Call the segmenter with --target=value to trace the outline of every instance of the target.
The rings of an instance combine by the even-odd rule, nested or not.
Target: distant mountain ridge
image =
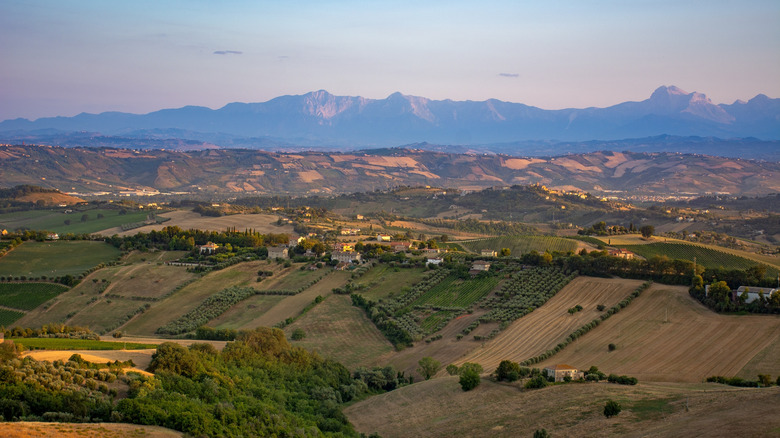
[[[305,146],[379,147],[422,142],[456,145],[477,145],[535,140],[579,141],[639,138],[662,135],[731,138],[752,137],[767,140],[780,140],[780,100],[760,94],[748,101],[716,105],[702,93],[689,93],[673,86],[661,86],[648,99],[638,102],[627,102],[604,108],[546,110],[531,106],[492,99],[481,101],[434,100],[395,93],[384,99],[369,99],[361,97],[336,96],[322,90],[300,95],[281,96],[262,103],[231,103],[217,110],[194,106],[161,110],[146,114],[111,112],[39,119],[34,121],[23,119],[7,120],[0,123],[0,139],[39,130],[85,131],[103,134],[143,137],[168,132],[186,132],[186,140],[212,141],[216,136],[252,139]]]

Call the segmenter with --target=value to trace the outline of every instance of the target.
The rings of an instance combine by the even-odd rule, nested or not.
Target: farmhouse
[[[437,265],[441,264],[443,261],[444,260],[440,257],[432,257],[428,256],[426,260],[426,264],[430,264]]]
[[[552,378],[557,382],[561,382],[567,377],[571,378],[571,380],[576,380],[584,378],[584,373],[573,367],[569,365],[565,364],[557,364],[557,365],[546,367],[544,368],[544,372],[547,377]]]
[[[206,242],[208,243],[199,247],[199,253],[202,254],[213,254],[218,250],[219,246],[216,244],[212,242]]]
[[[57,240],[59,239],[59,235],[56,233],[48,233],[46,239],[49,240]]]
[[[740,286],[736,291],[736,297],[740,298],[744,293],[746,297],[745,303],[750,303],[759,299],[762,294],[765,299],[771,298],[773,294],[779,293],[777,288],[754,287]]]
[[[351,263],[354,261],[361,261],[361,255],[359,252],[349,251],[333,251],[331,255],[331,259],[340,262],[347,263]]]
[[[472,263],[472,265],[471,270],[478,271],[488,271],[491,265],[491,263],[483,260],[477,260]]]
[[[340,232],[341,235],[346,235],[355,236],[359,234],[361,230],[358,228],[343,228]]]
[[[611,256],[622,258],[627,260],[634,259],[635,255],[634,253],[628,250],[624,249],[609,249],[607,253]]]
[[[410,243],[408,242],[391,242],[390,246],[394,253],[395,252],[404,252],[410,249]]]
[[[288,259],[288,248],[283,246],[268,247],[268,258],[272,259],[277,258]]]
[[[497,252],[493,250],[489,249],[482,249],[481,252],[481,256],[486,257],[495,257],[497,256]]]
[[[440,253],[441,251],[440,249],[436,248],[425,248],[427,249],[423,249],[422,252],[427,255],[435,255]]]
[[[391,241],[392,236],[390,235],[378,234],[377,237],[377,241],[381,242],[386,241]]]

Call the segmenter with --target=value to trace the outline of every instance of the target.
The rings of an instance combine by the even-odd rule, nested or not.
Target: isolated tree
[[[418,362],[419,366],[417,370],[427,381],[437,372],[441,365],[439,361],[436,360],[431,357],[422,357]]]
[[[452,376],[459,374],[459,370],[457,366],[453,364],[449,364],[446,368],[447,373]]]
[[[292,340],[296,341],[301,340],[305,338],[306,334],[304,330],[300,328],[297,328],[293,330],[291,337]]]
[[[468,391],[474,388],[480,384],[480,376],[476,369],[472,368],[468,368],[464,370],[461,370],[459,382],[461,386],[463,391]]]
[[[88,219],[88,214],[83,214],[81,217],[81,222],[86,222]]]
[[[542,429],[537,429],[534,433],[533,438],[550,438],[550,434],[544,428]]]
[[[65,225],[69,225],[71,224],[71,220],[70,219],[66,219],[65,221],[64,219],[64,223]]]
[[[649,238],[653,235],[655,230],[653,225],[646,225],[641,227],[640,226],[640,231],[641,235],[645,238]]]
[[[604,415],[608,418],[619,414],[622,409],[619,403],[613,400],[608,400],[605,406],[603,411]]]
[[[511,252],[510,248],[502,248],[500,252],[500,256],[505,257],[506,257],[510,256]]]
[[[515,381],[519,379],[521,374],[521,368],[519,364],[510,360],[502,360],[499,365],[495,372],[496,376],[499,381],[503,381],[505,380],[511,382]]]

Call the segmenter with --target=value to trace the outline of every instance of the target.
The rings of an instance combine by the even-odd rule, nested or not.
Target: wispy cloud
[[[518,78],[519,76],[519,74],[515,73],[499,73],[498,75],[502,77],[514,78]]]
[[[220,55],[240,55],[244,52],[239,51],[229,50],[221,50],[217,51],[214,51],[213,54]]]

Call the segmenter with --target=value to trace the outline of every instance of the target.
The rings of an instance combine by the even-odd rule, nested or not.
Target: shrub
[[[547,386],[547,382],[545,378],[541,375],[537,375],[537,376],[532,378],[526,382],[525,387],[527,389],[538,389],[543,388]]]
[[[480,377],[478,373],[475,368],[468,368],[460,372],[460,377],[459,382],[461,386],[463,391],[468,391],[474,388],[480,384]]]
[[[608,418],[619,414],[622,409],[619,403],[618,403],[613,400],[608,400],[605,406],[603,411],[604,415]]]
[[[304,339],[306,335],[304,330],[300,328],[297,328],[293,330],[291,337],[292,340],[297,341]]]
[[[537,429],[534,433],[533,438],[550,438],[550,434],[544,428],[542,429]]]
[[[446,369],[447,373],[452,376],[455,375],[457,375],[459,370],[457,366],[453,364],[451,364],[446,367]]]
[[[597,309],[598,311],[602,311],[606,309],[606,306],[602,304],[598,304],[600,305],[597,305]]]
[[[608,350],[611,351],[617,350],[616,349],[616,345],[614,343],[610,343],[608,346]]]

